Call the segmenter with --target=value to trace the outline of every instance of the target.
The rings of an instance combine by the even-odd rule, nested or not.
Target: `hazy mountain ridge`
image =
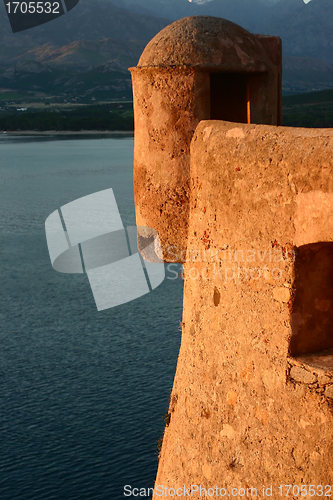
[[[159,15],[174,20],[185,16],[196,15],[208,15],[226,18],[242,26],[252,32],[280,36],[283,41],[284,53],[288,55],[304,57],[308,56],[318,58],[333,63],[333,0],[313,0],[307,4],[300,0],[281,0],[271,2],[260,0],[216,0],[200,5],[184,0],[140,0],[135,0],[135,4],[156,13],[158,9]],[[122,0],[122,4],[130,11],[133,4],[132,0]]]
[[[136,65],[147,42],[172,20],[146,14],[157,12],[162,16],[177,18],[189,15],[211,15],[228,18],[253,32],[281,36],[283,41],[284,67],[284,88],[291,91],[321,89],[333,86],[333,0],[313,0],[307,5],[301,0],[281,0],[269,2],[262,0],[214,0],[201,5],[185,0],[81,0],[77,7],[65,15],[45,25],[12,35],[4,7],[0,12],[0,66],[3,70],[0,80],[0,86],[7,88],[6,82],[10,87],[46,90],[49,84],[51,91],[61,91],[59,81],[66,91],[76,92],[83,88],[85,93],[99,86],[98,77],[105,86],[107,80],[123,80],[127,90],[130,77],[127,67]],[[81,79],[75,73],[83,73]]]
[[[57,47],[63,47],[74,42],[87,40],[92,41],[98,41],[106,39],[118,39],[118,46],[122,42],[127,42],[131,40],[141,40],[146,43],[158,32],[170,22],[164,19],[133,13],[114,5],[106,0],[81,0],[77,7],[65,15],[58,18],[49,23],[29,30],[14,34],[11,32],[4,6],[0,13],[0,65],[7,65],[13,62],[13,57],[22,55],[30,50],[46,44]]]
[[[12,58],[12,63],[16,66],[19,62],[26,61],[36,61],[42,64],[63,69],[69,69],[72,71],[86,71],[109,61],[117,60],[119,68],[125,73],[128,73],[127,68],[136,64],[146,44],[146,41],[126,41],[107,38],[103,40],[79,40],[60,47],[48,44],[39,46]]]
[[[69,101],[87,103],[94,101],[107,101],[125,98],[130,101],[132,97],[130,73],[119,65],[118,61],[113,60],[87,71],[73,72],[70,67],[65,71],[61,66],[44,64],[33,61],[21,61],[3,71],[0,75],[0,100],[12,100],[11,93],[16,92],[15,102],[34,102],[42,100],[48,103],[50,98],[54,102],[65,102]],[[9,91],[9,97],[1,99],[2,96],[6,97]]]
[[[330,88],[333,88],[333,65],[325,61],[309,57],[305,57],[283,56],[283,87],[284,91],[301,92],[312,90],[322,90]]]

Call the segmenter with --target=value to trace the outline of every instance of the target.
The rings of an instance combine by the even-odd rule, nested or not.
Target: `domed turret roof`
[[[194,16],[181,19],[169,25],[158,33],[148,44],[144,50],[138,63],[138,67],[168,67],[172,66],[183,67],[192,67],[214,71],[242,72],[253,71],[265,72],[272,68],[272,64],[266,52],[256,37],[238,25],[225,19],[207,16]]]

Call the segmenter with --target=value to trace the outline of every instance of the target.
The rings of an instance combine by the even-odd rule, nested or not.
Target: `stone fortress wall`
[[[154,227],[159,233],[165,261],[181,261],[186,251],[182,340],[169,410],[170,422],[165,430],[156,483],[171,488],[200,485],[204,488],[225,488],[228,496],[232,488],[257,488],[258,498],[263,498],[262,485],[272,486],[272,498],[281,498],[280,485],[323,485],[333,485],[333,133],[330,129],[287,128],[281,126],[281,45],[278,38],[251,35],[231,22],[215,18],[196,17],[180,20],[166,28],[149,43],[133,73],[135,124],[135,152],[134,169],[137,225]],[[200,498],[200,491],[195,491],[191,498]],[[314,496],[307,490],[306,499]]]

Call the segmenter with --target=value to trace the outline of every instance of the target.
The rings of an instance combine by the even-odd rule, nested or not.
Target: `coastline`
[[[121,135],[134,136],[134,131],[103,131],[93,130],[89,131],[85,130],[77,131],[55,131],[57,130],[39,131],[29,130],[25,131],[6,131],[0,132],[0,136],[11,136],[15,135],[34,136],[62,135]]]

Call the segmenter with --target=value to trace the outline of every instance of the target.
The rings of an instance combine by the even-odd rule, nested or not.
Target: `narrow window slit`
[[[295,293],[292,306],[291,317],[292,336],[290,343],[290,356],[295,357],[313,355],[329,356],[331,350],[333,362],[333,242],[319,242],[302,246],[296,250],[295,259]]]

